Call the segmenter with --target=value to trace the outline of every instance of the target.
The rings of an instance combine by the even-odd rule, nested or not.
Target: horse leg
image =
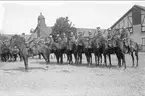
[[[121,67],[121,61],[120,57],[118,53],[116,53],[116,54],[118,61],[118,66]]]
[[[70,55],[70,59],[72,65],[73,63],[72,56],[72,52]]]
[[[106,54],[102,54],[104,55],[104,64],[107,68],[107,65]]]
[[[41,53],[41,54],[45,60],[48,65],[48,61],[47,56],[46,54],[48,53]]]
[[[50,55],[51,54],[47,53],[47,58],[49,64],[50,62]]]
[[[67,56],[67,61],[70,65],[70,54],[71,56],[70,51],[68,51]]]
[[[124,66],[124,69],[126,69],[126,63],[125,58],[125,54],[121,54],[123,55],[122,58],[122,62]]]
[[[138,51],[135,51],[136,59],[137,60],[136,63],[137,61],[136,67],[138,67]]]
[[[57,62],[59,65],[59,54],[54,55],[56,56]]]
[[[133,63],[132,67],[134,67],[134,56],[133,52],[131,52],[132,62]]]
[[[108,54],[110,67],[112,66],[111,60],[111,56],[112,55]]]
[[[82,64],[82,53],[80,53],[80,64]]]
[[[80,59],[80,55],[81,53],[79,51],[78,55],[78,59],[77,57],[78,61],[78,63],[79,65],[81,60]]]
[[[61,61],[60,61],[62,65],[63,63],[63,53],[61,53],[60,56]],[[64,54],[64,56],[65,56],[65,55]]]
[[[98,56],[98,65],[99,67],[99,62],[100,56],[98,54],[97,58]]]
[[[89,66],[88,59],[88,55],[89,54],[85,53],[86,61],[87,59],[87,63]]]
[[[78,59],[77,56],[78,58],[77,53],[74,52],[75,64],[78,64]]]
[[[101,55],[101,66],[102,64],[102,53]]]
[[[23,61],[23,57],[22,57],[21,53],[19,53],[20,61]]]
[[[68,52],[66,52],[67,57],[67,61],[68,63],[70,58],[71,60],[71,52],[66,51]],[[69,55],[70,55],[70,56],[69,57]]]
[[[97,55],[95,53],[95,61],[97,67]]]
[[[28,57],[27,56],[23,56],[23,58],[25,66],[25,69],[27,72],[28,68]]]
[[[39,54],[39,59],[41,59],[41,54]]]
[[[90,65],[92,65],[92,54],[90,52]]]

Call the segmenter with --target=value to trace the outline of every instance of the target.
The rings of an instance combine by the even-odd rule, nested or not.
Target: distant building
[[[77,28],[77,34],[78,36],[80,32],[83,33],[84,33],[84,37],[88,37],[89,35],[89,31],[91,33],[90,36],[92,37],[97,34],[98,34],[98,33],[97,29],[83,28]],[[101,31],[104,35],[105,37],[107,35],[107,31],[105,29],[101,29],[98,31]]]
[[[45,18],[42,14],[41,12],[40,15],[38,17],[38,23],[35,29],[31,34],[29,40],[28,38],[28,42],[34,39],[34,38],[38,38],[45,37],[50,36],[48,35],[52,32],[52,28],[47,26],[45,22]]]
[[[41,38],[46,37],[50,35],[52,31],[52,27],[48,27],[45,23],[45,18],[42,14],[41,12],[40,15],[38,17],[38,22],[37,27],[33,30],[32,28],[30,31],[31,34],[28,40],[26,41],[29,42],[31,41],[35,38],[39,38],[43,37]],[[77,28],[77,34],[78,36],[79,32],[84,32],[84,36],[87,37],[89,36],[89,31],[91,31],[91,36],[94,36],[95,32],[97,35],[97,33],[96,29],[82,28]],[[100,29],[100,31],[104,33],[105,31],[106,33],[105,29]],[[101,27],[96,27],[99,28]]]
[[[111,26],[111,29],[119,29],[119,30],[124,27],[128,28],[128,29],[130,32],[130,37],[134,40],[140,44],[143,44],[141,45],[145,46],[145,7],[137,5],[135,5],[130,9],[117,21]]]

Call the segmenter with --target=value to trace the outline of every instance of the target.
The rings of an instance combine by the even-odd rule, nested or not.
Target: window
[[[145,46],[145,38],[142,38],[142,45]]]
[[[145,32],[145,26],[142,26],[142,32]]]
[[[132,27],[132,17],[129,16],[128,19],[128,27]]]
[[[143,33],[144,31],[145,33],[145,15],[141,15],[142,23],[141,24],[142,28],[141,28]]]

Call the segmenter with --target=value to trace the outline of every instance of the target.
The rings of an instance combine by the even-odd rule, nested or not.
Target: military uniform
[[[34,42],[32,43],[37,44],[38,43],[37,40],[37,38],[34,38]]]
[[[83,39],[84,38],[82,33],[80,33],[78,37],[79,37],[77,41],[78,46],[79,45],[82,45]]]
[[[50,40],[51,45],[54,41],[52,35],[49,36]]]
[[[121,39],[128,39],[130,35],[130,32],[125,28],[123,28],[121,35]]]
[[[58,34],[57,39],[57,43],[60,43],[62,40],[60,36]]]
[[[130,32],[125,28],[123,28],[123,30],[121,34],[121,38],[122,40],[126,40],[127,43],[128,41],[128,54],[130,51],[131,43],[131,39],[129,38],[130,36]]]
[[[73,32],[71,32],[70,36],[70,40],[71,42],[75,42],[75,35],[74,37]]]
[[[62,41],[65,42],[67,42],[67,38],[65,34],[65,32],[62,37]]]
[[[113,34],[111,29],[108,29],[107,39],[110,40],[112,39]]]

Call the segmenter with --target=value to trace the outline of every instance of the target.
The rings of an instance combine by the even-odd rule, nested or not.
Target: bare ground
[[[65,64],[61,65],[55,64],[55,60],[51,59],[52,63],[48,65],[46,65],[44,59],[41,60],[37,59],[29,59],[29,71],[27,72],[24,71],[24,66],[23,62],[5,62],[7,63],[0,62],[0,96],[145,96],[145,54],[140,52],[139,56],[140,60],[139,61],[139,67],[137,68],[131,68],[132,64],[131,57],[128,55],[126,55],[127,69],[125,70],[122,68],[116,68],[117,62],[116,56],[112,56],[113,66],[112,68],[101,67],[97,67],[93,66],[89,67],[85,64],[86,61],[84,56],[84,58],[83,65],[77,65],[79,66]]]

